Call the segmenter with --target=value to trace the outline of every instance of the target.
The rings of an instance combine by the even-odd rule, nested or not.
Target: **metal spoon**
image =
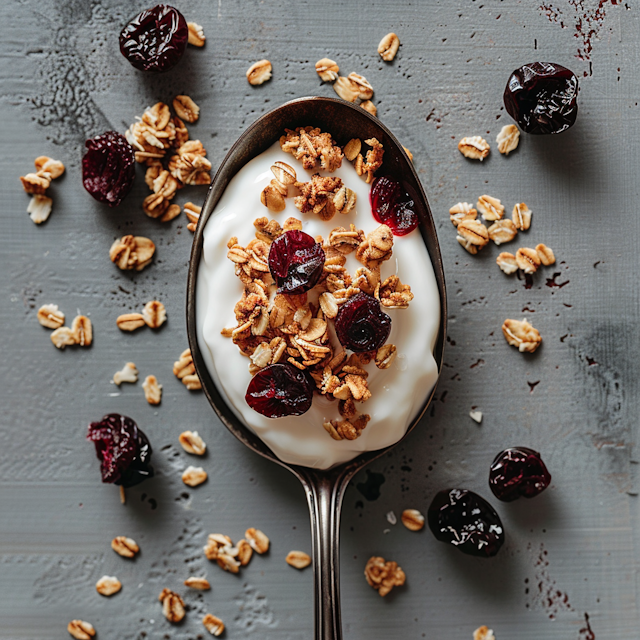
[[[310,510],[314,575],[315,613],[315,640],[342,640],[339,583],[339,535],[341,507],[345,491],[352,477],[371,461],[383,455],[395,445],[376,451],[365,452],[348,462],[327,470],[322,470],[287,464],[281,461],[231,410],[209,374],[199,347],[196,326],[196,286],[203,245],[203,229],[230,180],[249,161],[270,147],[283,133],[285,128],[313,125],[331,133],[338,143],[343,144],[353,138],[377,138],[384,146],[384,174],[399,178],[413,198],[420,217],[419,230],[430,255],[439,289],[441,311],[440,328],[434,354],[440,372],[445,340],[447,311],[443,268],[436,232],[427,200],[414,168],[402,146],[383,124],[360,107],[332,98],[308,97],[290,101],[262,116],[244,132],[230,150],[217,172],[207,195],[194,237],[188,276],[187,309],[187,329],[192,356],[206,396],[223,423],[235,437],[257,453],[291,471],[303,485]],[[419,422],[433,396],[433,390],[406,433],[405,438]]]

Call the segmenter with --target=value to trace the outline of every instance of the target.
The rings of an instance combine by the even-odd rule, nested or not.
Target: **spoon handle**
[[[339,550],[340,518],[343,496],[353,473],[348,470],[338,474],[324,472],[318,473],[309,468],[301,479],[304,486],[310,512],[312,540],[314,578],[314,594],[315,640],[342,640],[342,633],[340,599]]]

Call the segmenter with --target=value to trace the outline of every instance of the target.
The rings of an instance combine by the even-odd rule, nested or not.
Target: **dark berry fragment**
[[[135,178],[135,158],[133,149],[124,136],[114,131],[109,131],[85,142],[87,150],[82,160],[83,186],[95,199],[112,207],[118,206],[131,189]]]
[[[184,53],[187,45],[188,37],[188,30],[187,23],[183,15],[176,9],[168,5],[160,4],[152,8],[141,12],[126,25],[120,35],[120,49],[122,54],[135,68],[145,71],[159,72],[166,71],[176,65]]]
[[[453,545],[461,551],[467,554],[482,557],[491,557],[496,555],[504,542],[504,530],[499,516],[490,504],[480,496],[471,491],[459,489],[442,490],[435,496],[428,510],[428,524],[436,539]]]
[[[556,63],[534,62],[516,69],[509,78],[504,93],[504,103],[507,111],[524,132],[535,134],[555,134],[566,130],[574,124],[578,111],[577,97],[578,93],[578,79],[572,71]]]
[[[539,453],[532,449],[525,447],[514,447],[505,450],[498,454],[491,465],[489,483],[491,490],[498,499],[505,502],[510,502],[521,497],[530,498],[534,497],[546,489],[551,481],[551,476]]]
[[[355,352],[368,352],[377,350],[386,342],[391,330],[391,318],[381,310],[379,300],[365,293],[360,292],[341,305],[335,320],[335,327],[338,339],[343,346]]]
[[[268,258],[269,269],[276,282],[278,289],[278,293],[291,294],[302,294],[315,286],[322,273],[325,260],[325,254],[320,244],[315,241],[310,235],[298,230],[290,230],[279,236],[271,245]]]
[[[418,216],[415,210],[415,204],[413,199],[403,188],[400,182],[387,176],[382,176],[374,179],[370,192],[370,201],[374,218],[379,222],[390,227],[394,235],[401,236],[408,234],[416,228],[418,223]]]
[[[289,364],[274,364],[261,369],[252,379],[247,389],[245,398],[249,406],[257,412],[269,418],[278,418],[286,416],[295,416],[304,414],[311,407],[314,387],[308,376],[304,372]]]
[[[154,471],[150,464],[152,449],[147,436],[138,428],[136,423],[130,418],[113,412],[103,417],[101,421],[89,424],[87,439],[94,442],[97,456],[101,464],[102,482],[120,485],[126,488],[133,486],[154,475]]]

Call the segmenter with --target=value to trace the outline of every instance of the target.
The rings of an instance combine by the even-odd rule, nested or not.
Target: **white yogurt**
[[[313,214],[301,214],[289,196],[284,212],[273,214],[260,203],[260,193],[273,177],[269,167],[278,159],[295,168],[299,180],[308,180],[315,171],[305,171],[298,162],[276,144],[246,164],[230,182],[204,229],[204,243],[196,291],[196,316],[198,340],[207,367],[216,385],[240,419],[269,446],[280,459],[288,463],[324,469],[351,460],[363,451],[377,450],[397,442],[404,434],[433,388],[437,378],[437,367],[433,354],[440,321],[440,309],[438,288],[430,258],[418,230],[403,237],[394,237],[393,257],[382,265],[382,280],[396,272],[402,282],[410,285],[415,296],[408,309],[385,310],[393,320],[388,342],[397,345],[398,356],[389,369],[379,371],[373,362],[366,366],[371,399],[356,406],[372,418],[358,439],[335,441],[323,428],[323,422],[340,418],[337,401],[330,401],[318,394],[314,395],[312,408],[302,416],[269,419],[252,410],[245,401],[245,393],[251,378],[248,368],[249,359],[242,355],[232,340],[221,335],[222,328],[236,326],[233,307],[242,295],[243,285],[234,274],[234,266],[226,257],[228,239],[235,235],[243,247],[254,237],[253,220],[263,216],[276,219],[282,225],[289,216],[302,219],[304,231],[312,236],[322,235],[325,239],[333,228],[352,224],[368,233],[380,225],[372,217],[369,199],[369,187],[346,159],[340,169],[333,173],[357,194],[356,208],[346,215],[338,214],[326,223]],[[360,264],[353,253],[347,256],[347,269],[353,275]]]

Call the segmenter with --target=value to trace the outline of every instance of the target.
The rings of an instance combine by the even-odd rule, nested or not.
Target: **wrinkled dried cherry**
[[[188,27],[184,16],[176,9],[170,5],[159,4],[153,8],[143,11],[133,18],[123,29],[120,35],[120,49],[122,54],[135,68],[145,71],[159,72],[166,71],[176,65],[184,54],[188,39]]]
[[[378,349],[386,342],[391,330],[391,318],[381,310],[379,301],[371,295],[360,292],[341,305],[335,320],[335,327],[338,339],[343,346],[355,352],[370,352]]]
[[[315,286],[322,273],[325,260],[325,254],[320,244],[312,237],[304,232],[296,230],[289,230],[278,237],[271,245],[268,258],[269,269],[276,282],[278,289],[278,293],[291,294],[302,294]]]
[[[418,216],[415,210],[415,204],[412,198],[403,188],[400,182],[387,176],[382,176],[374,179],[370,192],[370,201],[374,218],[379,222],[390,227],[394,235],[401,236],[408,234],[416,228],[418,223]]]
[[[459,489],[441,490],[433,500],[428,511],[428,524],[434,536],[440,541],[450,543],[466,554],[482,557],[491,557],[496,555],[504,542],[504,530],[499,516],[490,504],[480,496],[471,491]]]
[[[521,497],[530,498],[534,497],[546,489],[551,481],[551,476],[539,453],[532,449],[525,447],[514,447],[505,450],[498,454],[491,465],[489,481],[489,485],[494,495],[501,501],[508,502],[515,500]]]
[[[516,69],[509,78],[504,93],[504,103],[507,111],[525,132],[533,134],[555,134],[566,130],[574,124],[578,111],[577,97],[578,93],[578,79],[572,71],[556,63],[534,62]]]
[[[131,418],[115,413],[104,416],[101,421],[89,424],[87,439],[94,442],[97,457],[100,461],[101,468],[102,482],[120,485],[126,488],[133,486],[154,475],[154,471],[150,464],[152,449],[147,436],[138,428],[136,423]]]
[[[108,131],[103,134],[84,142],[87,149],[82,160],[82,166],[83,186],[95,199],[112,207],[118,206],[131,189],[135,178],[135,157],[133,149],[124,136],[114,131]]]
[[[262,369],[255,374],[248,387],[245,398],[249,406],[257,412],[269,418],[276,418],[301,415],[308,411],[312,403],[314,387],[309,378],[304,372],[289,364],[272,364]]]

